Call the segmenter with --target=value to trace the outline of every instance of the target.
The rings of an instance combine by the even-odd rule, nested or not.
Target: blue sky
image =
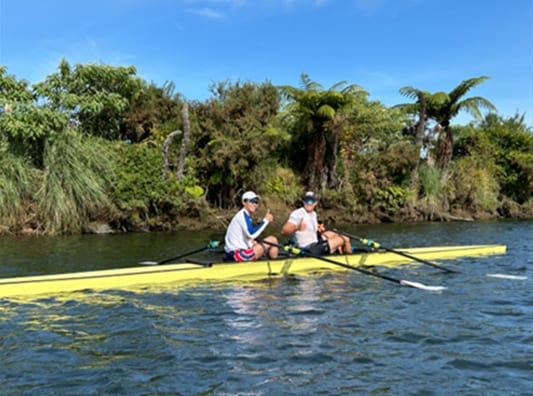
[[[486,75],[492,78],[469,92],[469,96],[482,96],[490,100],[504,117],[525,113],[528,125],[533,125],[533,1],[527,0],[90,0],[77,2],[70,0],[0,0],[0,63],[18,78],[37,83],[56,70],[62,57],[71,64],[95,62],[114,65],[135,66],[140,77],[160,85],[171,80],[184,98],[203,100],[211,96],[209,85],[221,81],[247,81],[299,86],[301,72],[307,72],[311,79],[327,88],[340,81],[360,85],[371,94],[369,99],[379,101],[388,106],[411,101],[398,93],[401,87],[410,86],[432,92],[449,91],[465,79]],[[471,116],[461,115],[454,122],[465,123],[471,120]]]

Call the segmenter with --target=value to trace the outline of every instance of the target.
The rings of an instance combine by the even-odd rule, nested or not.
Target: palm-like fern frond
[[[455,102],[465,95],[468,91],[487,80],[491,77],[485,76],[478,77],[469,79],[463,81],[448,94],[451,102]]]

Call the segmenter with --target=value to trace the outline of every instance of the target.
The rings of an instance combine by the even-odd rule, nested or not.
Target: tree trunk
[[[180,182],[183,178],[184,172],[185,160],[187,152],[187,148],[190,140],[190,123],[189,118],[188,103],[185,101],[183,105],[182,113],[183,121],[183,127],[184,131],[183,136],[180,152],[178,166],[176,174],[176,180]]]
[[[329,149],[330,147],[328,158],[328,170],[327,187],[333,189],[337,189],[338,185],[337,183],[338,181],[336,169],[337,165],[337,159],[339,148],[339,144],[341,136],[341,127],[337,126],[332,132],[331,137],[332,140]]]
[[[451,161],[453,153],[453,144],[451,130],[450,126],[446,126],[442,129],[444,133],[439,136],[437,147],[437,154],[436,163],[440,170],[446,170]]]
[[[163,145],[162,152],[163,161],[162,172],[162,178],[164,181],[167,177],[168,170],[169,164],[169,149],[172,142],[175,136],[180,134],[183,132],[179,130],[170,133],[165,140]]]
[[[307,180],[308,188],[319,192],[323,179],[323,174],[325,154],[326,144],[324,134],[319,134],[317,137],[309,142],[307,150],[308,159],[304,171]]]
[[[416,130],[415,139],[415,144],[416,150],[418,157],[415,165],[411,173],[410,177],[409,188],[413,189],[417,188],[418,184],[418,175],[420,160],[420,156],[422,148],[424,134],[426,129],[426,101],[425,97],[422,93],[419,97],[419,103],[420,107],[419,114],[419,118]]]

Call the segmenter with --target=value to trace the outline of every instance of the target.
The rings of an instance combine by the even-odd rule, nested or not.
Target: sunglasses
[[[317,201],[314,199],[305,199],[302,201],[306,204],[313,204]]]
[[[251,204],[258,204],[259,202],[259,200],[257,199],[250,199],[247,201]]]

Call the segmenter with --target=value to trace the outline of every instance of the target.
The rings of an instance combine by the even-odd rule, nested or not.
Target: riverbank
[[[412,207],[403,207],[393,212],[378,210],[373,212],[353,210],[343,205],[326,200],[320,204],[317,210],[320,219],[328,226],[338,226],[354,224],[407,223],[434,222],[468,222],[488,220],[501,220],[505,219],[528,220],[533,219],[533,201],[523,205],[504,203],[498,211],[492,212],[458,209],[451,211],[435,210],[431,213]],[[100,218],[94,219],[83,226],[80,234],[106,234],[184,231],[225,230],[232,218],[239,208],[230,209],[211,208],[206,205],[200,210],[196,209],[188,213],[173,216],[168,213],[163,213],[142,219],[137,216],[130,216],[124,212],[116,211],[113,215],[103,214]],[[277,233],[287,218],[289,214],[298,204],[290,206],[278,199],[265,199],[257,210],[254,220],[259,221],[268,208],[274,216],[274,220],[269,227],[269,232]],[[24,224],[17,227],[10,227],[0,224],[0,235],[25,235],[38,236],[49,235],[35,218],[39,217],[34,213]]]
[[[451,212],[435,212],[431,219],[424,213],[415,209],[403,208],[394,213],[377,212],[373,213],[367,212],[363,213],[349,212],[344,206],[321,208],[317,210],[320,219],[328,226],[340,226],[350,224],[357,224],[361,225],[368,224],[393,223],[399,224],[408,223],[439,222],[469,222],[491,220],[533,220],[533,211],[525,207],[521,210],[505,213],[492,213],[458,210]],[[199,216],[181,216],[174,221],[162,223],[152,222],[151,226],[147,222],[117,228],[107,222],[94,222],[88,225],[84,232],[100,234],[106,233],[129,232],[179,231],[225,230],[238,208],[232,210],[210,209],[208,215]],[[269,232],[277,233],[287,219],[289,214],[294,208],[275,201],[270,201],[266,207],[259,208],[253,220],[259,221],[268,207],[275,219],[269,227]]]

